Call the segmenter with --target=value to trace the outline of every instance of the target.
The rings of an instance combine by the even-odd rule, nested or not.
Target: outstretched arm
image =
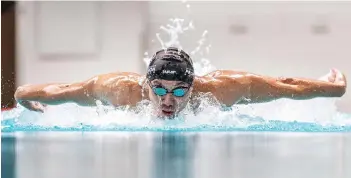
[[[318,97],[339,97],[343,96],[346,90],[346,79],[344,75],[340,72],[336,70],[332,70],[328,77],[327,81],[319,80],[296,78],[275,78],[264,76],[259,76],[255,75],[249,76],[250,84],[248,87],[248,91],[247,95],[248,100],[242,100],[238,103],[251,103],[264,102],[273,100],[281,98],[287,98],[297,100],[301,100],[310,99]]]
[[[83,106],[91,105],[95,105],[95,101],[92,91],[94,83],[94,79],[92,79],[87,81],[75,83],[67,84],[51,84],[29,85],[19,86],[15,93],[15,98],[18,103],[30,110],[43,112],[44,108],[44,105],[55,105],[69,102],[73,102]]]
[[[116,73],[102,74],[86,81],[68,84],[52,84],[30,85],[20,86],[15,93],[15,98],[18,103],[30,110],[35,111],[44,112],[44,105],[55,105],[72,102],[82,106],[96,106],[96,100],[100,100],[103,104],[117,106],[127,105],[134,106],[142,99],[141,88],[138,83],[141,76],[135,73],[121,72]]]
[[[267,102],[282,98],[286,98],[298,100],[310,99],[318,97],[339,97],[343,96],[346,90],[346,78],[342,73],[336,70],[332,70],[328,76],[327,80],[318,80],[295,78],[277,78],[253,74],[245,72],[225,71],[219,71],[212,73],[205,77],[207,83],[210,83],[208,88],[222,104],[229,106],[236,104],[243,104]]]

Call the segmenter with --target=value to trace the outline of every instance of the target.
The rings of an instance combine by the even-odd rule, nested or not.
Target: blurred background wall
[[[351,3],[347,2],[218,2],[75,2],[17,2],[16,11],[16,86],[29,83],[58,82],[72,82],[87,79],[97,74],[118,71],[145,72],[145,65],[142,59],[145,52],[152,53],[161,47],[156,37],[155,33],[162,33],[159,26],[168,24],[170,18],[178,17],[183,18],[188,22],[192,19],[195,27],[194,31],[184,34],[181,43],[189,52],[194,49],[204,30],[209,31],[207,40],[211,45],[210,53],[206,56],[217,69],[231,69],[248,71],[265,75],[314,78],[315,79],[329,72],[329,68],[337,68],[344,72],[351,79]],[[349,87],[346,95],[338,103],[338,107],[343,111],[351,112],[351,87]]]

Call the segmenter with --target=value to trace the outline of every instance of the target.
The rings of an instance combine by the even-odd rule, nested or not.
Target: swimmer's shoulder
[[[97,76],[92,79],[94,84],[93,83],[94,92],[99,93],[105,93],[105,94],[117,91],[120,93],[123,92],[126,94],[130,94],[133,92],[138,93],[140,92],[142,88],[139,84],[140,80],[144,77],[141,75],[136,73],[128,72],[114,72],[116,73],[112,73],[102,74]]]
[[[228,78],[229,74],[233,73],[232,71],[220,70],[216,70],[202,76],[195,76],[194,83],[194,92],[210,92],[214,90],[215,90],[216,87]]]
[[[126,105],[124,104],[135,105],[139,101],[140,101],[142,97],[141,93],[142,89],[142,85],[139,85],[140,81],[144,78],[142,75],[136,73],[128,72],[116,72],[114,73],[109,73],[96,76],[95,79],[94,90],[95,96],[101,100],[114,105]]]
[[[139,85],[140,79],[141,81],[144,77],[144,76],[137,73],[129,72],[115,72],[113,73],[108,73],[99,75],[95,77],[94,76],[95,84],[96,86],[100,86],[111,87],[119,85],[119,86],[124,85],[132,86],[135,85]]]
[[[244,94],[247,90],[247,83],[250,82],[245,76],[248,74],[246,72],[230,70],[217,70],[207,74],[203,76],[199,76],[195,77],[193,92],[196,97],[202,93],[206,93],[213,96],[224,105],[231,105],[241,99]]]
[[[248,73],[247,72],[231,70],[216,70],[202,76],[196,76],[194,82],[195,86],[202,87],[208,87],[211,85],[222,83],[228,81],[238,81],[243,80]]]

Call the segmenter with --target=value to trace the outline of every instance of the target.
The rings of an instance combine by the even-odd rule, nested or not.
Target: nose
[[[163,104],[167,106],[171,106],[170,107],[174,105],[174,100],[173,96],[169,93],[165,95],[163,99]]]

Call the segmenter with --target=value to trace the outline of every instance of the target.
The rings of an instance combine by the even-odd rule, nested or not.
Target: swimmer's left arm
[[[333,69],[329,75],[327,81],[319,80],[308,79],[292,78],[276,78],[251,74],[247,74],[243,76],[242,80],[247,80],[246,90],[244,90],[244,97],[238,102],[239,104],[254,103],[267,102],[278,99],[283,98],[287,98],[291,99],[298,100],[310,99],[318,97],[340,97],[344,95],[346,91],[346,77],[342,73],[338,71]]]
[[[332,70],[325,80],[302,79],[298,78],[277,78],[266,76],[258,75],[246,72],[219,70],[197,79],[195,86],[196,91],[200,92],[213,94],[220,103],[226,106],[231,106],[234,104],[243,104],[267,102],[282,98],[287,98],[297,100],[311,99],[318,97],[339,97],[343,96],[346,90],[346,78],[342,73],[336,70]]]

